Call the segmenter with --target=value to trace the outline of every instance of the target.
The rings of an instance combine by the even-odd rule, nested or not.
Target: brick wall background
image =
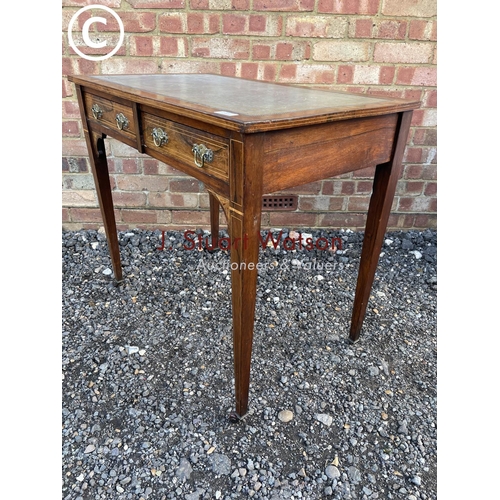
[[[387,95],[421,100],[422,108],[414,112],[403,168],[389,222],[389,229],[436,227],[436,122],[437,118],[436,63],[436,0],[63,0],[62,167],[63,227],[67,229],[97,228],[101,221],[73,86],[65,77],[69,74],[204,72],[377,95]],[[137,227],[155,229],[209,227],[208,196],[202,184],[167,165],[150,158],[112,139],[106,139],[118,229]],[[263,214],[262,227],[306,227],[363,228],[370,195],[373,168],[291,189],[287,192],[299,195],[298,212],[271,212]],[[125,25],[125,40],[117,54],[103,61],[89,61],[75,54],[68,44],[67,26],[74,13],[87,4],[105,5],[115,10]],[[120,32],[116,21],[100,9],[93,14],[108,18],[108,25],[94,24],[92,38],[109,40],[109,46],[115,46]],[[80,30],[92,11],[80,15],[73,32],[77,44],[85,54],[98,54],[101,49],[91,49],[83,44]]]

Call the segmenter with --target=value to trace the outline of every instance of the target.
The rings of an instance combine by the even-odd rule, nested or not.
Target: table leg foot
[[[229,422],[234,424],[239,422],[241,418],[240,417],[236,412],[231,412],[228,417]]]

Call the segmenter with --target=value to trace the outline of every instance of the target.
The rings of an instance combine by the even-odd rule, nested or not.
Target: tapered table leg
[[[391,161],[377,166],[374,179],[372,195],[370,201],[368,212],[355,296],[349,338],[351,342],[356,342],[359,338],[380,254],[398,178],[400,174],[403,156],[405,148],[412,115],[412,111],[401,113],[396,133],[395,144]]]
[[[257,267],[258,263],[260,240],[259,235],[261,219],[262,189],[262,173],[259,168],[262,137],[256,134],[247,139],[243,150],[243,144],[233,141],[232,146],[233,155],[232,172],[240,172],[232,179],[230,191],[229,223],[231,243],[232,306],[236,413],[236,417],[241,417],[248,411],[249,383],[255,313],[257,280],[258,274]]]
[[[105,135],[93,132],[89,132],[85,111],[85,107],[80,85],[75,85],[76,92],[80,110],[83,129],[89,156],[90,163],[98,198],[99,205],[104,226],[115,278],[118,282],[122,280],[122,273],[116,224],[109,176],[109,172],[104,142]]]
[[[211,235],[212,241],[212,248],[217,248],[218,246],[219,229],[220,213],[220,205],[219,201],[216,196],[209,192],[210,216]]]
[[[118,238],[110,184],[109,173],[104,144],[104,139],[102,135],[85,131],[85,136],[89,152],[90,162],[103,221],[115,278],[118,282],[122,280],[122,270],[120,258]]]

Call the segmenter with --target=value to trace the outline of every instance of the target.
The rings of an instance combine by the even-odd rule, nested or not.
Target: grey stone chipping
[[[401,499],[436,500],[437,436],[436,346],[437,232],[429,230],[389,232],[385,237],[360,341],[353,345],[347,341],[363,236],[363,232],[308,230],[312,237],[342,238],[341,251],[288,251],[268,247],[259,254],[265,268],[259,272],[250,392],[250,411],[238,424],[229,423],[228,416],[234,409],[234,385],[229,252],[188,251],[183,248],[184,236],[179,230],[165,232],[166,250],[159,251],[161,231],[132,230],[118,233],[125,280],[117,285],[114,280],[104,232],[84,230],[62,233],[62,500],[117,500],[300,499]],[[278,416],[283,409],[293,410],[293,418],[284,424]]]

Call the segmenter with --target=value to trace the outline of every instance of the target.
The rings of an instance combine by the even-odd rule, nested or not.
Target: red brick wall
[[[436,0],[63,0],[63,91],[62,108],[63,162],[63,227],[72,229],[100,226],[100,217],[73,87],[65,77],[72,74],[204,72],[377,95],[387,95],[422,100],[422,108],[415,111],[404,160],[404,169],[398,185],[389,224],[390,228],[426,228],[436,226]],[[107,141],[118,227],[179,228],[208,226],[208,196],[202,184],[165,165],[113,140]],[[373,168],[288,190],[299,195],[299,213],[272,212],[263,214],[263,226],[349,227],[362,229],[370,194]],[[88,3],[111,7],[122,19],[125,29],[125,42],[115,55],[103,61],[89,61],[76,55],[68,43],[67,26],[74,13]],[[108,25],[99,24],[99,37],[115,45],[119,35],[118,24],[100,9],[95,14],[109,19]],[[79,17],[73,36],[85,54],[97,54],[103,50],[84,47],[79,31],[90,14],[89,10]]]

